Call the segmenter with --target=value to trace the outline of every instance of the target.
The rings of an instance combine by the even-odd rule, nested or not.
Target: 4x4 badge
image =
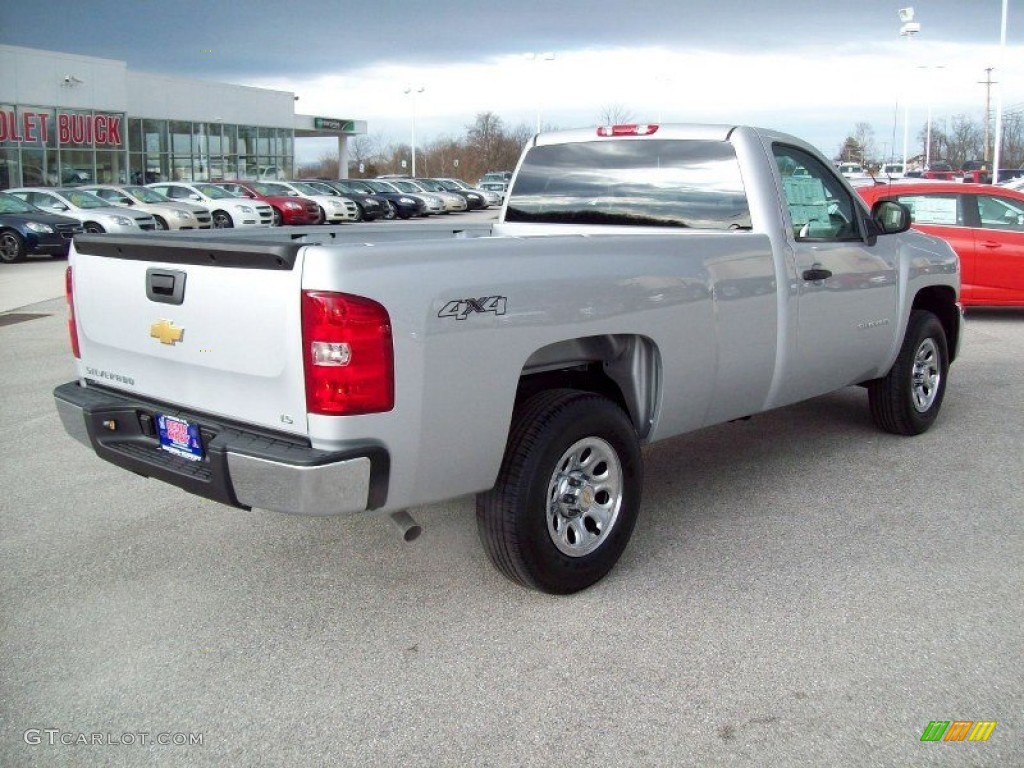
[[[179,327],[175,327],[172,321],[162,319],[150,326],[150,336],[159,340],[162,344],[173,345],[183,339],[184,329]]]
[[[503,296],[489,296],[478,298],[471,298],[449,301],[438,313],[438,318],[446,318],[453,317],[459,320],[465,320],[471,313],[493,313],[498,316],[506,314],[507,298]]]

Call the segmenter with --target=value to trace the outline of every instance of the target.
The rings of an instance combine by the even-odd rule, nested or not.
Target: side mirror
[[[910,227],[912,220],[912,216],[908,207],[898,202],[890,200],[880,200],[873,205],[871,212],[872,218],[878,227],[880,234],[897,234],[907,231]]]

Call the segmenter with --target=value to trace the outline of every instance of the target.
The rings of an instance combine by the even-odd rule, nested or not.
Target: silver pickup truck
[[[388,513],[414,538],[410,507],[475,493],[479,536],[496,567],[515,582],[552,593],[573,593],[601,579],[622,555],[638,517],[642,483],[641,445],[856,385],[864,385],[874,422],[889,432],[913,436],[936,420],[962,334],[957,257],[943,241],[909,230],[909,212],[897,203],[881,202],[870,212],[828,161],[809,145],[789,135],[738,126],[632,125],[538,135],[524,150],[497,222],[461,228],[387,224],[247,233],[76,236],[67,277],[70,334],[79,378],[54,390],[65,430],[111,463],[229,505],[312,515]]]

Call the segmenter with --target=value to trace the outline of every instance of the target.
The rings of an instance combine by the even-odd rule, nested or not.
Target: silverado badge
[[[174,326],[173,321],[162,319],[150,326],[150,336],[159,340],[162,344],[173,345],[182,340],[185,329]]]

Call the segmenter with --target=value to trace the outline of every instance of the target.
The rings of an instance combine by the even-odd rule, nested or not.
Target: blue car
[[[43,254],[54,256],[66,257],[74,235],[84,232],[82,224],[76,219],[46,212],[9,194],[0,192],[0,262],[12,263],[24,260],[27,254]]]

